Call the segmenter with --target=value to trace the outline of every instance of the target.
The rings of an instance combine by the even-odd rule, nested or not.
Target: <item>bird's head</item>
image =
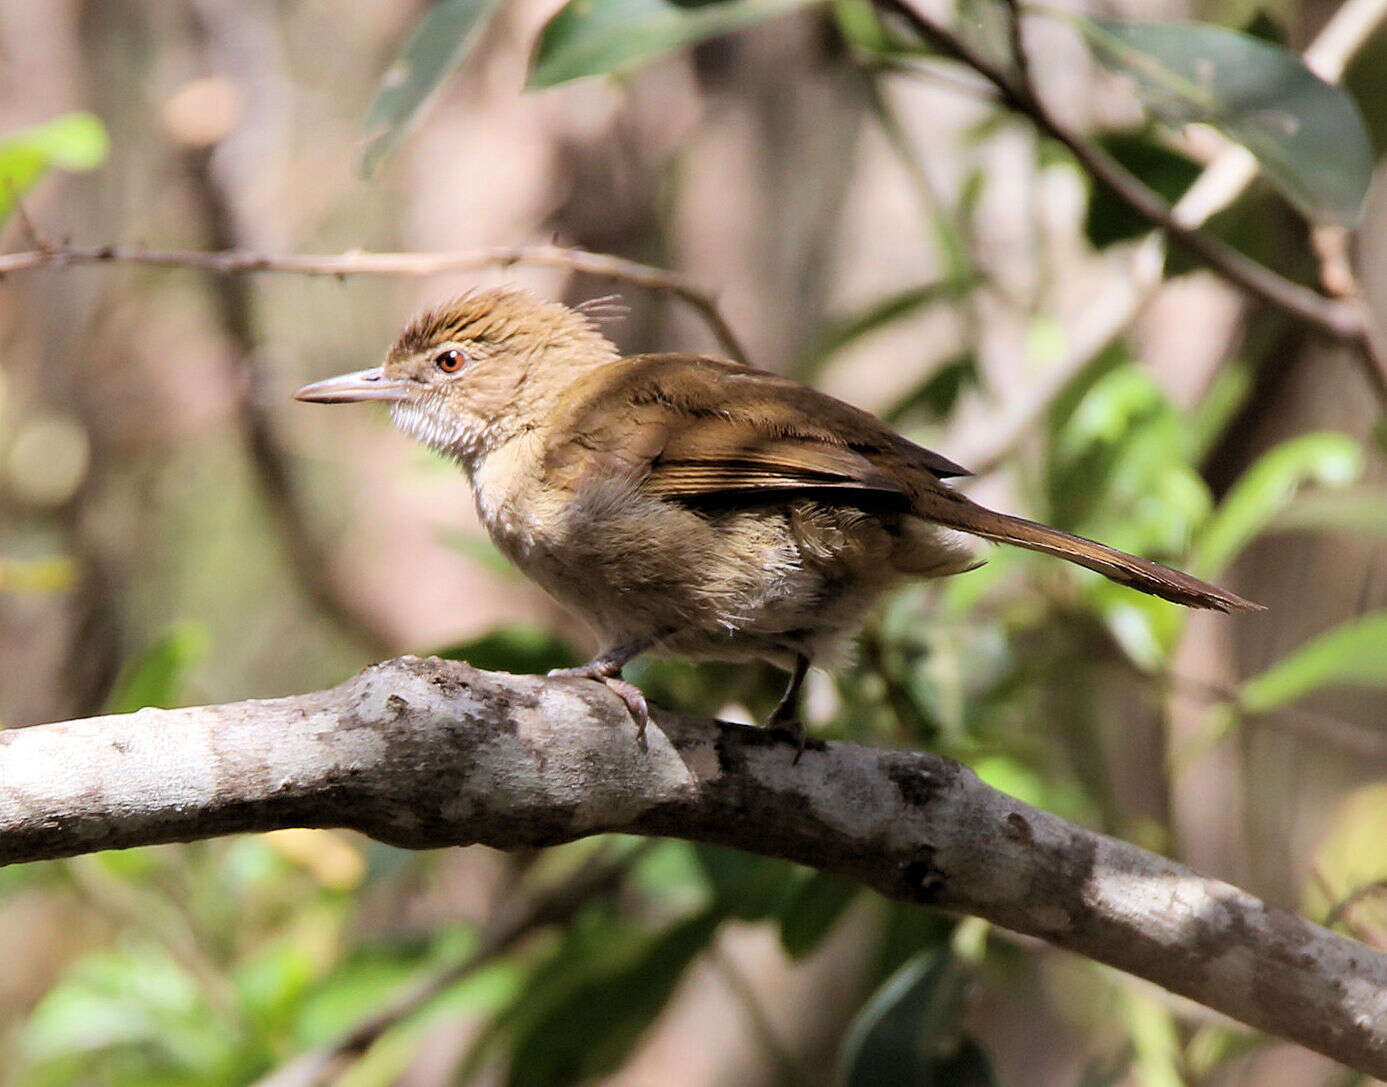
[[[441,452],[468,463],[511,436],[542,421],[555,406],[569,382],[591,368],[614,360],[617,349],[582,313],[513,287],[468,293],[418,315],[388,351],[383,365],[306,385],[294,395],[300,400],[320,403],[389,402],[394,422],[405,432]]]

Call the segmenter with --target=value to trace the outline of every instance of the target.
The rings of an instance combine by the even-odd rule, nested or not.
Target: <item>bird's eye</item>
[[[461,352],[455,349],[448,349],[438,354],[434,361],[438,370],[449,374],[458,372],[463,366],[464,358]]]

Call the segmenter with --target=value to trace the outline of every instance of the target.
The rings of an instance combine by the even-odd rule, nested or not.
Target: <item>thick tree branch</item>
[[[616,256],[553,245],[509,246],[435,253],[350,251],[338,254],[278,254],[240,250],[210,252],[142,249],[112,246],[86,247],[44,244],[27,251],[0,255],[0,277],[43,267],[109,263],[192,269],[225,275],[259,272],[275,272],[322,276],[373,275],[418,276],[518,265],[557,267],[628,282],[646,289],[668,292],[697,311],[708,324],[723,351],[734,361],[748,362],[745,351],[721,313],[714,298],[680,274]]]
[[[0,732],[0,863],[24,862],[107,849],[293,826],[350,827],[399,846],[422,848],[481,842],[500,848],[547,845],[610,830],[723,844],[850,875],[891,897],[970,913],[1117,967],[1373,1075],[1387,1076],[1387,956],[1126,843],[1074,826],[985,786],[967,768],[930,753],[873,750],[850,744],[812,744],[798,765],[779,737],[753,727],[657,714],[644,751],[621,704],[598,683],[488,674],[454,662],[404,658],[375,666],[337,688],[290,698],[107,717]]]

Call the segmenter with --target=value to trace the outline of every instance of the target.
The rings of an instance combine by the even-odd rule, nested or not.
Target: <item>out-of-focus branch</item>
[[[267,383],[256,358],[259,350],[255,328],[254,302],[248,281],[235,276],[212,294],[230,349],[231,382],[236,399],[236,413],[245,449],[296,580],[318,611],[330,618],[375,658],[392,649],[390,637],[379,618],[363,605],[357,595],[345,590],[335,579],[327,547],[312,525],[286,450],[279,439],[266,400]],[[232,248],[238,240],[235,212],[206,150],[199,149],[188,156],[193,192],[202,209],[212,243],[217,249]]]
[[[1373,1075],[1387,1076],[1387,956],[1159,856],[1069,823],[990,788],[964,767],[932,753],[876,750],[845,743],[812,743],[796,763],[792,746],[764,729],[657,713],[643,750],[624,706],[600,683],[479,672],[462,663],[404,658],[374,666],[338,688],[289,698],[107,717],[0,732],[0,864],[66,856],[99,850],[296,826],[349,827],[405,848],[426,848],[480,842],[499,848],[553,844],[604,831],[678,837],[738,848],[846,874],[893,898],[975,915],[1117,967]]]
[[[1387,406],[1387,345],[1381,329],[1362,296],[1352,261],[1349,232],[1341,227],[1319,226],[1312,231],[1311,241],[1320,265],[1321,279],[1326,291],[1350,304],[1360,313],[1364,329],[1363,337],[1358,346],[1364,374],[1372,386],[1380,402]]]
[[[256,1087],[315,1087],[334,1082],[350,1064],[361,1057],[387,1032],[507,952],[539,929],[566,924],[589,902],[616,889],[655,842],[646,842],[615,857],[596,857],[557,885],[526,896],[505,898],[483,928],[477,947],[465,957],[416,981],[334,1043],[301,1055],[257,1082]]]
[[[1046,410],[1067,383],[1131,325],[1161,285],[1164,262],[1163,234],[1158,232],[1139,243],[1130,257],[1126,275],[1112,275],[1071,333],[1069,347],[1063,358],[1050,367],[1028,397],[1003,410],[989,428],[983,444],[974,451],[954,451],[980,475],[996,468]],[[1256,159],[1241,146],[1229,144],[1168,211],[1168,218],[1187,236],[1195,232],[1214,215],[1235,201],[1258,174]],[[1387,0],[1349,0],[1336,11],[1303,54],[1307,65],[1325,80],[1338,82],[1352,59],[1387,17]],[[882,6],[900,13],[920,32],[941,43],[957,59],[986,78],[1004,104],[1019,108],[1005,93],[1013,78],[936,23],[926,20],[903,0],[881,0]],[[1381,386],[1373,343],[1372,322],[1358,303],[1338,298],[1336,316],[1352,312],[1350,342],[1357,347],[1375,391]],[[1013,49],[1022,39],[1018,21],[1013,22]],[[948,42],[957,42],[966,52],[950,48]],[[1165,227],[1164,220],[1151,220],[1154,226]]]
[[[713,295],[699,288],[683,275],[616,256],[551,245],[495,247],[436,253],[352,251],[320,255],[266,253],[234,249],[211,252],[158,250],[113,246],[82,247],[52,244],[27,251],[0,255],[0,277],[41,267],[108,263],[195,269],[222,275],[261,272],[274,272],[318,276],[374,275],[418,276],[519,265],[556,267],[627,282],[645,289],[667,292],[697,311],[709,326],[721,348],[733,361],[748,362],[748,356],[723,316]]]
[[[1332,338],[1358,343],[1363,337],[1362,321],[1356,308],[1296,284],[1219,239],[1181,223],[1165,200],[1098,145],[1073,132],[1055,116],[1026,79],[1015,77],[962,37],[921,11],[907,0],[879,0],[884,7],[901,15],[915,31],[982,75],[997,88],[1003,104],[1029,118],[1039,130],[1066,146],[1089,175],[1113,192],[1122,201],[1213,270],[1258,299],[1301,319]]]

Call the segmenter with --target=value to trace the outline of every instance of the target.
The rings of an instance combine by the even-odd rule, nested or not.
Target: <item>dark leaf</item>
[[[969,354],[948,362],[934,371],[926,381],[908,395],[882,412],[882,416],[886,421],[897,424],[919,413],[931,421],[943,420],[950,414],[965,389],[976,384],[978,375],[975,357]]]
[[[745,921],[759,921],[775,915],[786,906],[795,887],[794,868],[786,862],[773,860],[726,848],[700,844],[695,847],[698,860],[709,881],[719,908],[729,915]]]
[[[364,122],[368,141],[361,160],[361,173],[368,177],[409,130],[445,78],[459,65],[476,42],[498,0],[439,0],[420,20],[399,55],[386,72]]]
[[[718,0],[693,3],[674,0],[569,0],[544,26],[532,61],[529,86],[545,87],[588,76],[625,71],[671,51],[743,27],[807,4],[808,0]]]
[[[1198,163],[1166,145],[1148,129],[1107,132],[1096,141],[1114,158],[1170,203],[1175,202],[1202,171]],[[1151,223],[1102,185],[1093,185],[1085,221],[1085,232],[1091,244],[1098,248],[1139,237],[1151,232]]]
[[[707,910],[643,940],[608,961],[594,964],[559,999],[551,1001],[542,1013],[530,1019],[525,1029],[513,1036],[513,1050],[507,1081],[512,1087],[543,1087],[573,1083],[612,1073],[622,1065],[647,1028],[661,1012],[690,962],[707,946],[722,919],[718,910]]]
[[[870,1000],[848,1033],[840,1059],[838,1081],[848,1087],[923,1087],[934,1084],[950,1087],[981,1087],[994,1083],[989,1060],[973,1040],[958,1035],[956,1021],[967,977],[964,969],[945,948],[919,956],[896,973]]]
[[[1345,91],[1318,78],[1297,55],[1244,34],[1207,24],[1122,22],[1081,18],[1074,19],[1102,64],[1129,77],[1151,110],[1172,125],[1199,122],[1213,125],[1254,154],[1266,176],[1311,219],[1353,226],[1360,216],[1373,165],[1367,130],[1355,104]]]
[[[445,659],[466,661],[478,669],[523,674],[542,674],[552,669],[572,666],[581,662],[581,656],[568,643],[540,628],[520,625],[513,625],[498,629],[470,641],[446,647],[434,654]]]
[[[780,913],[780,934],[782,946],[791,958],[801,959],[813,952],[833,928],[847,907],[862,889],[857,882],[832,873],[815,872],[799,884]]]
[[[943,280],[908,288],[879,300],[853,316],[833,323],[822,336],[819,343],[797,367],[798,376],[806,380],[817,374],[832,356],[856,341],[899,320],[913,315],[939,302],[959,299],[977,284],[975,276]]]

